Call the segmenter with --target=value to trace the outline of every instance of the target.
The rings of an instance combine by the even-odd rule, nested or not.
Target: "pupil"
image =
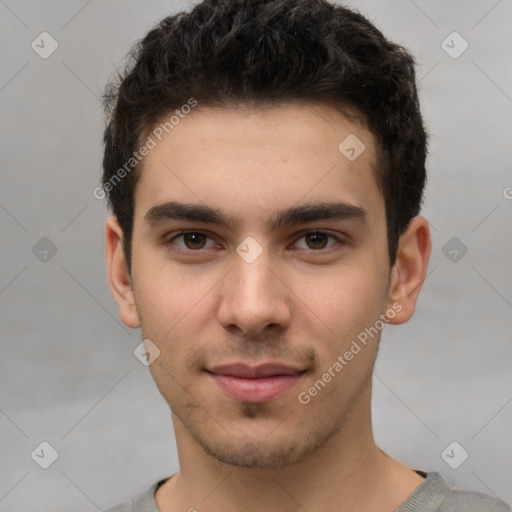
[[[199,248],[203,245],[201,241],[205,242],[202,239],[203,235],[196,233],[189,233],[184,235],[184,237],[186,244],[190,248],[195,248],[195,249]],[[199,247],[196,246],[199,245]]]
[[[320,243],[321,247],[316,246],[312,248],[321,248],[325,247],[326,243],[326,235],[322,233],[311,233],[313,234],[308,234],[307,237],[309,241],[312,241],[313,245]],[[323,239],[323,244],[322,242]]]

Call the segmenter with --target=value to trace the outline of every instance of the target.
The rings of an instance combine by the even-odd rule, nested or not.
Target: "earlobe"
[[[405,323],[413,316],[417,300],[426,276],[431,249],[431,241],[428,223],[424,217],[415,217],[410,222],[406,230],[400,237],[396,260],[391,272],[390,288],[388,302],[388,307],[395,305],[396,315],[388,323],[395,324]],[[399,309],[396,304],[401,305]]]
[[[129,273],[125,256],[123,249],[123,232],[115,216],[112,216],[106,220],[105,228],[106,250],[106,258],[109,286],[112,294],[119,308],[119,315],[122,322],[129,327],[134,328],[138,328],[140,323],[135,304],[131,278]]]

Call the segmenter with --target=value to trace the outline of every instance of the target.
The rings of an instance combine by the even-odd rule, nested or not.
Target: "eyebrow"
[[[354,220],[364,223],[368,223],[368,214],[364,208],[343,202],[321,202],[296,206],[277,211],[268,220],[266,226],[269,231],[274,231],[287,226],[321,220]],[[221,211],[203,204],[182,203],[174,201],[170,201],[155,206],[149,209],[144,218],[145,222],[151,226],[169,220],[183,220],[224,226],[231,230],[237,227],[241,223],[236,218]]]

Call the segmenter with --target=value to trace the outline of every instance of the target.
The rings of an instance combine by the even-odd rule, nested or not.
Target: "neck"
[[[330,437],[327,443],[301,462],[290,466],[270,469],[241,468],[223,463],[208,455],[198,446],[180,421],[173,416],[180,463],[180,472],[164,484],[156,494],[156,502],[161,512],[171,512],[175,510],[207,510],[211,512],[235,512],[242,510],[249,512],[284,512],[318,512],[328,510],[353,510],[373,512],[393,511],[423,482],[423,478],[382,451],[375,443],[372,432],[370,408],[360,401],[359,410],[352,411],[351,420]]]

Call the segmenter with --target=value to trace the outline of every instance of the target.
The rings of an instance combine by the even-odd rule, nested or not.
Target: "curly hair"
[[[134,211],[134,193],[142,165],[132,157],[149,132],[165,116],[194,100],[200,105],[219,107],[249,104],[262,107],[293,101],[315,101],[334,107],[346,114],[347,108],[355,110],[375,137],[377,148],[376,182],[385,200],[389,261],[395,263],[399,238],[413,217],[419,214],[426,178],[427,136],[420,111],[413,57],[405,48],[390,41],[366,18],[356,11],[321,0],[205,0],[187,12],[183,11],[165,18],[132,47],[124,71],[107,85],[103,98],[106,117],[102,186],[107,196],[108,204],[123,230],[123,247],[129,270],[131,266],[131,245]],[[125,168],[132,158],[133,172]],[[113,182],[123,168],[122,179]]]

